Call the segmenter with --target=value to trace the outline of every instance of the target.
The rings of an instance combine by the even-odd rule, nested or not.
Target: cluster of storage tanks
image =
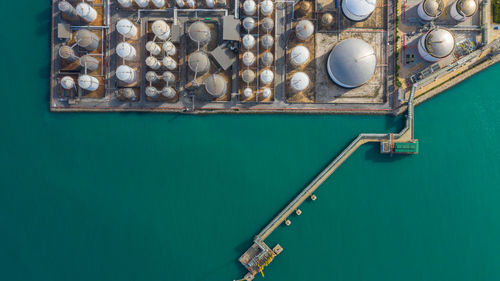
[[[273,1],[269,0],[263,0],[259,1],[251,0],[245,0],[242,4],[242,20],[241,24],[242,28],[242,49],[241,63],[242,65],[241,78],[245,86],[241,93],[243,98],[247,100],[253,97],[259,92],[261,99],[268,99],[272,94],[272,85],[274,81],[274,72],[272,67],[274,64],[274,45],[275,45],[273,33],[275,23],[273,16],[275,5]],[[255,84],[260,85],[256,87],[251,87]]]
[[[170,1],[166,0],[116,0],[122,8],[129,9],[160,9],[168,7]],[[218,7],[223,8],[227,6],[229,0],[175,0],[175,3],[178,8],[216,8]]]
[[[71,28],[71,36],[66,43],[59,46],[58,53],[59,58],[67,65],[65,70],[74,71],[81,69],[84,71],[79,75],[76,82],[73,76],[63,76],[60,82],[60,86],[65,90],[77,90],[76,84],[82,89],[91,92],[95,91],[100,87],[98,78],[89,74],[99,69],[101,62],[97,59],[101,54],[95,53],[101,46],[102,40],[100,32],[93,29],[89,28]],[[98,17],[98,13],[93,5],[85,2],[77,1],[66,1],[62,0],[56,4],[61,14],[62,19],[75,26],[90,25],[94,24]],[[67,44],[74,38],[74,44],[70,45]]]
[[[425,60],[429,62],[436,62],[448,56],[453,52],[455,45],[455,35],[449,30],[441,27],[437,27],[432,29],[422,36],[418,43],[418,51],[420,56]],[[444,11],[445,5],[442,0],[424,0],[419,4],[417,9],[419,18],[424,21],[433,21],[440,17]],[[456,21],[461,22],[471,17],[476,13],[478,6],[476,0],[457,0],[450,7],[450,11],[449,15]]]

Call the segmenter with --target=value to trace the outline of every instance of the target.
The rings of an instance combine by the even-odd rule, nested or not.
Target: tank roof
[[[425,48],[428,53],[435,57],[439,58],[443,58],[449,55],[453,52],[455,44],[455,39],[453,34],[449,30],[442,28],[435,28],[427,33],[425,39]]]
[[[477,8],[477,4],[475,0],[458,0],[456,4],[458,13],[466,17],[470,17],[471,16],[476,12]]]
[[[341,3],[343,3],[343,8],[347,9],[349,12],[357,16],[362,17],[366,17],[370,15],[375,10],[376,6],[376,0],[345,0]]]
[[[439,17],[444,9],[444,4],[442,0],[424,0],[423,5],[424,12],[429,16],[432,17]]]
[[[227,82],[221,75],[217,74],[213,74],[206,78],[204,82],[204,83],[206,91],[211,95],[215,97],[220,97],[227,93]]]
[[[204,23],[204,22],[198,21],[190,25],[188,29],[188,33],[190,38],[195,42],[200,43],[205,43],[209,41],[211,37],[211,34],[210,29],[207,24]]]

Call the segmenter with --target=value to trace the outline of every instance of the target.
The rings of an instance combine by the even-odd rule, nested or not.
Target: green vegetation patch
[[[496,23],[500,23],[500,0],[493,0],[492,3],[492,7],[493,21]]]

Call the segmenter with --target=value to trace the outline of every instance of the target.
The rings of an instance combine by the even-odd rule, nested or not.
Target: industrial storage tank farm
[[[203,113],[333,113],[382,114],[398,113],[406,107],[411,86],[425,74],[437,72],[444,65],[449,65],[489,43],[481,34],[488,34],[488,26],[480,26],[478,14],[484,2],[476,0],[459,0],[449,3],[443,0],[407,0],[401,8],[413,5],[413,9],[402,19],[397,18],[395,2],[386,0],[150,0],[53,0],[51,83],[50,107],[52,111],[145,111]],[[413,33],[400,34],[396,22],[416,28]],[[409,55],[413,60],[407,63],[402,62],[401,55]]]

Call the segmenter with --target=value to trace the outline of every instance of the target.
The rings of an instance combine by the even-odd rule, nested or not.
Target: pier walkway
[[[294,212],[298,210],[299,206],[307,199],[311,197],[316,189],[325,181],[329,178],[330,175],[362,145],[371,142],[388,143],[391,147],[390,152],[391,154],[394,143],[414,143],[414,106],[413,102],[416,89],[415,85],[411,91],[408,103],[408,112],[406,121],[406,125],[400,133],[396,134],[389,133],[385,134],[361,134],[350,143],[322,172],[305,188],[266,226],[254,237],[254,244],[241,256],[239,260],[249,271],[242,280],[253,280],[256,274],[260,272],[263,276],[263,268],[269,264],[277,254],[283,250],[279,244],[271,250],[263,241],[279,226]]]

